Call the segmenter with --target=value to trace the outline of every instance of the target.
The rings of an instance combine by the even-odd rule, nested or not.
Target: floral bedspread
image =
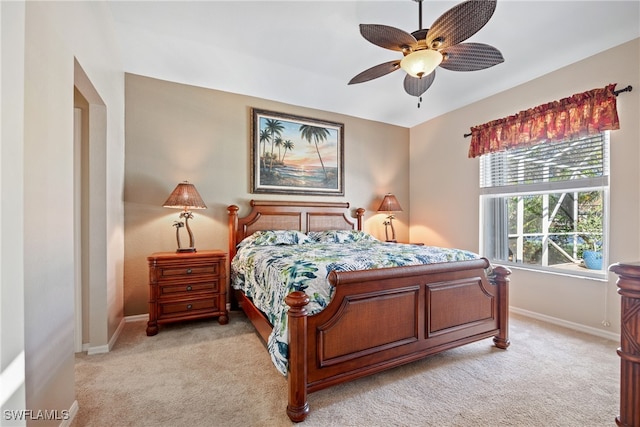
[[[362,231],[349,231],[311,232],[307,235],[294,231],[259,231],[248,237],[239,244],[237,253],[231,264],[231,285],[234,289],[241,290],[252,300],[256,307],[266,314],[273,327],[267,346],[274,365],[285,376],[287,372],[288,344],[287,313],[288,307],[284,301],[285,296],[294,291],[304,291],[311,300],[306,308],[309,315],[319,312],[331,301],[333,288],[327,281],[328,273],[333,270],[348,271],[477,259],[479,255],[464,250],[382,242]]]

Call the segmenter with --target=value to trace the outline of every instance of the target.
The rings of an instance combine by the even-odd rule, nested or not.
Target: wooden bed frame
[[[287,415],[294,422],[302,422],[310,412],[306,394],[388,369],[472,342],[491,337],[498,348],[505,349],[509,346],[508,331],[508,269],[499,266],[493,269],[491,277],[487,277],[488,259],[360,271],[331,272],[328,279],[335,290],[333,298],[324,310],[314,315],[307,315],[305,308],[309,301],[304,292],[293,292],[284,299],[288,305],[289,349],[288,397]],[[355,210],[355,222],[350,216],[348,203],[317,202],[263,201],[251,200],[251,213],[242,218],[238,217],[238,206],[229,205],[229,259],[235,255],[237,242],[256,231],[293,229],[304,232],[338,229],[362,229],[364,209]],[[237,291],[231,293],[266,342],[271,330],[271,324],[243,293]]]

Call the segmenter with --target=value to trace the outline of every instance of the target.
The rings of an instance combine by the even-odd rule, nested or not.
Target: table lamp
[[[394,195],[388,192],[384,197],[380,206],[377,212],[387,212],[388,215],[386,219],[383,223],[385,226],[385,236],[387,242],[396,242],[396,238],[395,231],[392,221],[395,217],[393,212],[401,212],[402,209],[398,201]],[[390,226],[392,234],[389,240],[388,227]]]
[[[194,243],[194,237],[189,225],[188,220],[193,218],[193,213],[189,210],[194,209],[206,209],[206,206],[194,185],[186,181],[178,184],[163,205],[162,207],[183,209],[179,217],[180,219],[184,218],[184,222],[180,221],[175,221],[173,225],[176,227],[176,238],[178,247],[176,252],[197,252]],[[189,247],[183,248],[181,244],[179,231],[181,227],[185,227],[189,235]]]

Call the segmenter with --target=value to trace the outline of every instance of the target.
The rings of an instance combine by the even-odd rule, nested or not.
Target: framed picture
[[[265,193],[344,196],[344,172],[343,168],[344,136],[344,124],[256,109],[254,107],[252,114],[251,175],[252,193]]]

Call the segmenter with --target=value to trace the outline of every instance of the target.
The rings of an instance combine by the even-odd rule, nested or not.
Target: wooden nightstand
[[[147,258],[149,266],[149,319],[146,331],[148,337],[157,334],[159,324],[212,317],[217,317],[220,324],[228,324],[228,314],[226,308],[226,253],[219,250],[205,250],[192,253],[158,252],[153,254]]]

